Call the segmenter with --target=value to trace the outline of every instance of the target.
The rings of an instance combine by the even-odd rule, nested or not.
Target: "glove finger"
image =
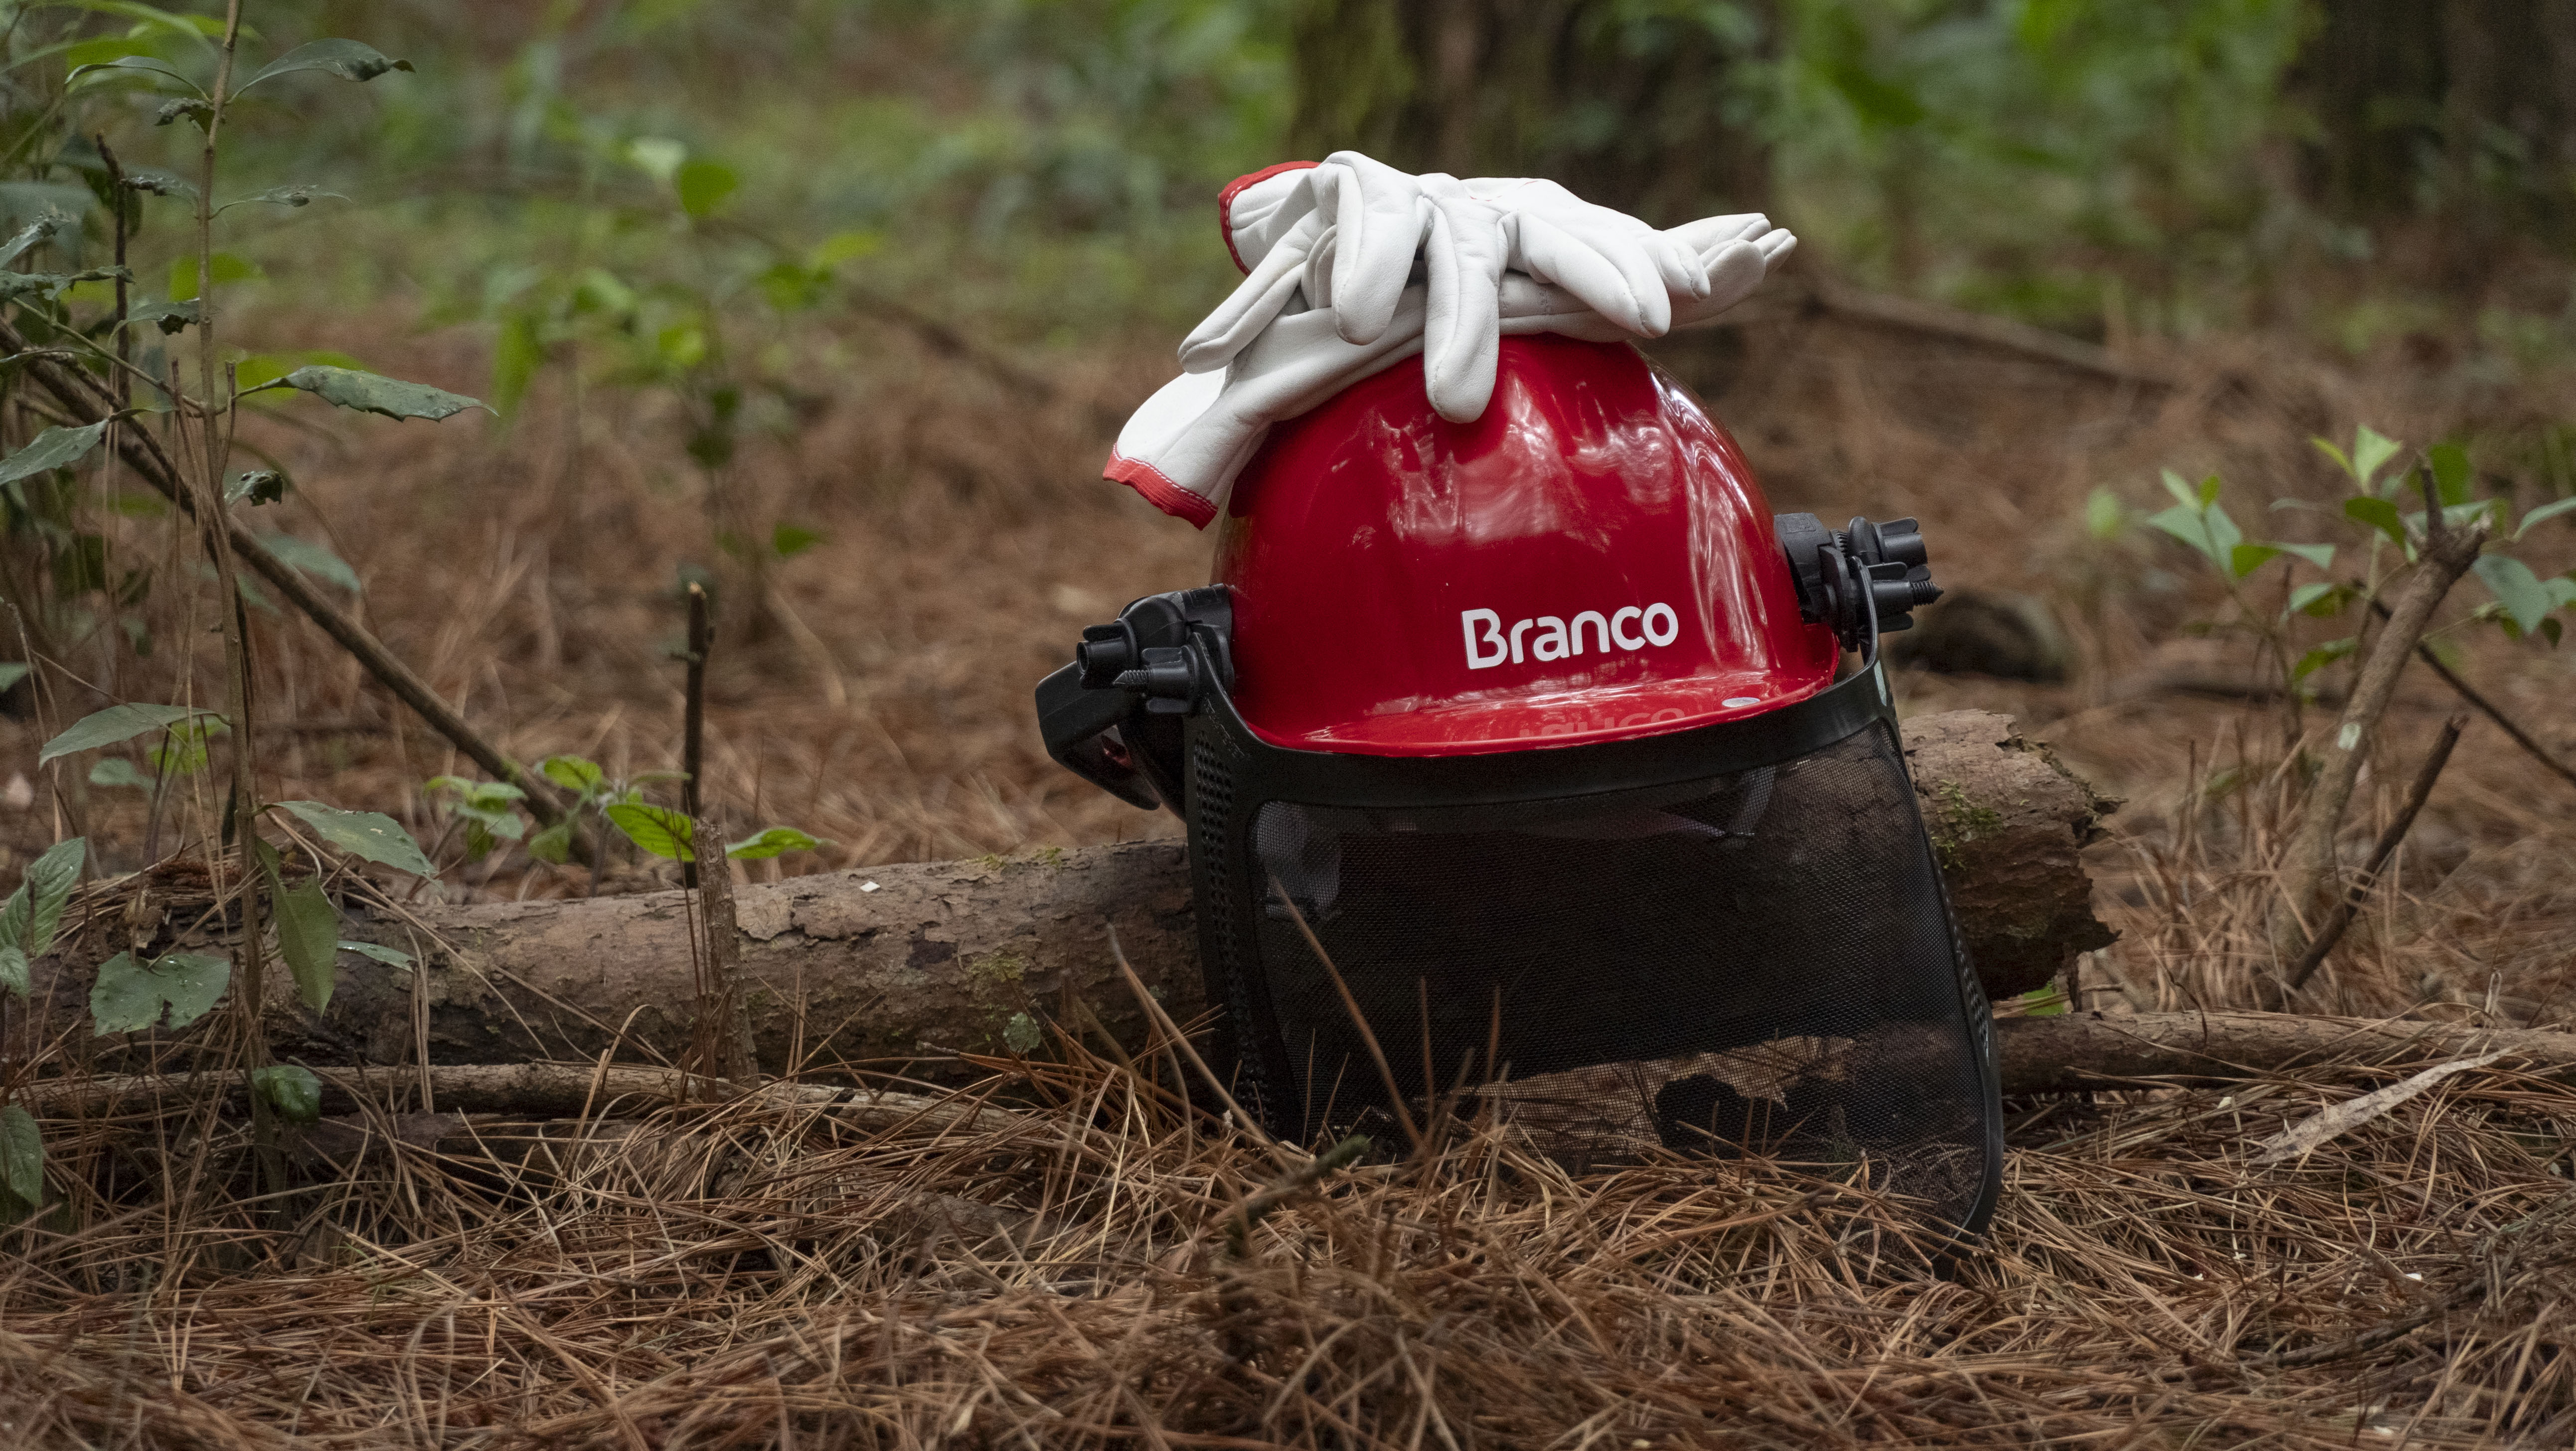
[[[1328,206],[1339,235],[1330,288],[1340,337],[1364,345],[1381,336],[1393,318],[1426,227],[1428,207],[1414,178],[1356,152],[1335,152],[1324,164],[1340,173],[1331,183],[1318,182],[1330,192]]]
[[[1766,268],[1775,267],[1795,249],[1798,240],[1787,229],[1773,229],[1760,237],[1754,244],[1763,254]]]
[[[1771,228],[1766,216],[1755,213],[1717,216],[1698,219],[1667,230],[1664,235],[1677,239],[1695,254],[1704,256],[1728,241],[1752,240]]]
[[[1666,234],[1648,230],[1640,238],[1669,292],[1677,296],[1696,300],[1706,296],[1707,278],[1697,250]]]
[[[1670,328],[1671,302],[1660,271],[1639,248],[1612,246],[1607,253],[1583,242],[1542,217],[1524,213],[1517,218],[1515,261],[1533,275],[1555,282],[1628,332],[1647,337],[1660,336]]]
[[[1436,412],[1452,422],[1470,422],[1481,416],[1490,398],[1498,364],[1499,326],[1497,293],[1506,260],[1493,209],[1461,198],[1431,208],[1424,247],[1428,273],[1424,347],[1426,394]]]
[[[1184,372],[1201,373],[1222,368],[1276,318],[1298,287],[1309,251],[1317,244],[1317,217],[1311,212],[1265,254],[1261,262],[1215,310],[1184,339],[1179,355]]]
[[[1725,242],[1703,255],[1704,274],[1708,282],[1707,297],[1675,305],[1674,327],[1679,328],[1709,322],[1758,288],[1766,273],[1764,256],[1755,244],[1739,240]]]

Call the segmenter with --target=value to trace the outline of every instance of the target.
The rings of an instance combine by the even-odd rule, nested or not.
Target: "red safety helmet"
[[[1475,423],[1446,422],[1429,408],[1418,361],[1363,380],[1273,431],[1233,485],[1210,586],[1137,600],[1037,691],[1042,731],[1057,760],[1138,806],[1168,804],[1187,821],[1209,997],[1225,1005],[1242,1089],[1277,1131],[1302,1137],[1407,1113],[1366,1055],[1343,986],[1381,1043],[1430,1044],[1429,1082],[1395,1086],[1409,1100],[1472,1087],[1552,1153],[1594,1163],[1667,1147],[1868,1166],[1871,1182],[1928,1200],[1939,1221],[1974,1230],[1990,1210],[2001,1158],[1989,1012],[1960,946],[1906,771],[1876,639],[1935,596],[1914,520],[1826,531],[1812,515],[1772,516],[1737,447],[1691,396],[1628,346],[1531,335],[1504,339],[1493,401]]]

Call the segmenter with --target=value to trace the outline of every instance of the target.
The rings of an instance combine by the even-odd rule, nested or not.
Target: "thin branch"
[[[2294,993],[2302,988],[2347,930],[2381,873],[2425,804],[2467,723],[2466,714],[2453,714],[2419,770],[2403,808],[2382,833],[2369,860],[2348,891],[2322,925],[2290,973],[2288,988]]]

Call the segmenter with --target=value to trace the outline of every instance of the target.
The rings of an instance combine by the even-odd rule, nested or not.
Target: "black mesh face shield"
[[[1758,718],[1646,739],[1496,755],[1392,759],[1283,750],[1252,735],[1217,688],[1184,723],[1184,795],[1210,995],[1226,1005],[1244,1090],[1278,1132],[1298,1139],[1388,1123],[1390,1096],[1350,1010],[1365,1017],[1417,1122],[1432,1098],[1464,1089],[1571,1168],[1618,1164],[1663,1149],[1818,1165],[1926,1203],[1930,1217],[1969,1234],[1983,1227],[1998,1183],[2001,1145],[1989,1010],[1960,947],[1907,774],[1882,674],[1875,665],[1807,701]]]

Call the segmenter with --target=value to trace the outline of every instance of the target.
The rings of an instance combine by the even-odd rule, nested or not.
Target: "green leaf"
[[[726,854],[730,859],[757,860],[774,858],[788,852],[813,851],[825,843],[804,832],[791,827],[773,826],[752,837],[727,845]]]
[[[2358,496],[2345,500],[2343,511],[2346,517],[2374,528],[2402,549],[2410,548],[2406,529],[2397,506],[2388,500],[2369,496]]]
[[[373,47],[357,41],[344,39],[321,39],[302,45],[273,61],[236,89],[236,96],[272,78],[306,71],[323,71],[348,81],[366,82],[395,69],[409,73],[415,69],[409,61],[389,58]]]
[[[103,421],[77,428],[49,427],[26,445],[0,461],[0,484],[7,484],[73,464],[88,454],[101,441],[108,424]]]
[[[2235,552],[2243,537],[2241,531],[2222,507],[2212,503],[2186,509],[2178,506],[2150,517],[2146,522],[2192,546],[2220,568],[2235,573]]]
[[[175,80],[202,96],[202,90],[184,74],[162,61],[146,56],[130,54],[119,58],[73,66],[65,76],[66,88],[78,83],[83,76],[101,72],[124,70],[156,75]]]
[[[165,1026],[174,1031],[190,1025],[214,1007],[228,988],[231,964],[224,956],[177,952],[146,963],[123,951],[99,966],[90,999],[94,1033],[101,1035],[146,1031]]]
[[[525,849],[531,858],[557,865],[564,865],[570,858],[572,822],[567,818],[542,829],[527,840]]]
[[[514,416],[546,358],[541,329],[544,318],[539,309],[530,308],[513,311],[502,319],[494,345],[490,389],[496,414],[504,419]]]
[[[21,1105],[11,1104],[0,1108],[0,1184],[25,1212],[42,1206],[45,1154],[40,1130],[31,1114]]]
[[[75,837],[53,845],[29,865],[17,891],[0,910],[0,939],[22,948],[31,961],[44,955],[52,947],[60,918],[79,881],[86,854],[86,838]]]
[[[2576,510],[2576,495],[2537,507],[2524,515],[2512,538],[2517,541],[2526,535],[2537,524],[2547,520]]]
[[[298,208],[306,206],[318,198],[349,200],[345,195],[320,189],[316,184],[294,183],[274,187],[224,203],[216,209],[217,215],[241,205],[270,204]]]
[[[2473,476],[2466,450],[2458,444],[2447,443],[2435,446],[2427,451],[2427,460],[2433,472],[2439,499],[2446,507],[2469,502]]]
[[[209,758],[209,742],[214,735],[228,734],[228,725],[208,714],[170,726],[162,739],[145,750],[146,762],[161,777],[177,777],[190,775],[204,768]]]
[[[1025,1055],[1037,1049],[1043,1041],[1043,1031],[1030,1013],[1023,1011],[1014,1014],[1005,1024],[1002,1035],[1005,1043],[1014,1053]]]
[[[65,227],[75,224],[73,219],[57,211],[41,217],[0,245],[0,266],[4,266]]]
[[[0,989],[14,995],[23,1000],[29,996],[31,989],[30,965],[24,951],[15,945],[0,942]]]
[[[2198,508],[2176,505],[2149,516],[2143,521],[2149,526],[2166,533],[2211,558],[2213,563],[2220,562],[2211,553],[2208,531]]]
[[[380,813],[342,810],[315,802],[298,800],[274,803],[306,823],[332,845],[356,856],[426,878],[435,878],[437,871],[408,832],[392,819]]]
[[[2065,1015],[2068,1011],[2068,1001],[2056,985],[2052,984],[2022,995],[2020,1000],[2026,1005],[2024,1015],[2034,1017]]]
[[[2279,556],[2282,551],[2273,545],[2262,543],[2239,543],[2229,552],[2229,570],[2237,579],[2245,578],[2273,558]]]
[[[420,418],[437,421],[470,408],[490,409],[478,400],[428,385],[402,381],[355,369],[308,364],[272,382],[260,384],[260,388],[287,387],[309,392],[335,405],[397,419]],[[245,388],[244,393],[260,390]]]
[[[718,161],[703,158],[688,160],[677,169],[674,182],[682,210],[692,218],[704,218],[710,214],[740,186],[739,174],[731,167]]]
[[[565,789],[585,794],[597,788],[604,780],[604,773],[601,767],[585,758],[568,754],[547,757],[540,765],[540,771],[549,781]]]
[[[697,860],[693,849],[693,824],[686,814],[673,809],[638,803],[620,803],[604,808],[607,818],[639,848],[656,857],[684,862]]]
[[[2494,595],[2522,633],[2534,632],[2555,606],[2551,593],[2532,570],[2520,561],[2503,554],[2480,555],[2472,567],[2481,581]]]
[[[2313,446],[2335,463],[2338,469],[2350,477],[2358,478],[2352,460],[2342,449],[2326,438],[2312,436],[2310,441]]]
[[[2099,541],[2107,541],[2117,536],[2127,525],[2129,516],[2127,508],[2112,490],[2098,486],[2089,495],[2086,507],[2086,525],[2089,535]]]
[[[884,241],[883,232],[871,229],[859,229],[835,233],[813,249],[808,258],[809,265],[819,271],[827,271],[847,262],[871,255],[882,247]]]
[[[630,161],[658,182],[672,182],[687,155],[686,146],[679,141],[658,137],[640,137],[628,143],[627,154]]]
[[[262,536],[260,541],[277,559],[307,575],[355,593],[361,590],[361,581],[352,568],[326,546],[283,533]]]
[[[50,300],[81,284],[116,279],[131,280],[131,274],[122,268],[109,267],[92,269],[75,273],[37,273],[0,271],[0,300],[13,300],[20,297],[40,293]]]
[[[2322,572],[2331,570],[2336,551],[2335,547],[2329,544],[2309,544],[2287,543],[2275,541],[2270,546],[2280,552],[2303,560]]]
[[[2318,581],[2298,585],[2292,590],[2284,609],[2284,618],[2291,614],[2302,613],[2318,618],[2329,618],[2339,613],[2353,592],[2349,586],[2338,582]]]
[[[2372,479],[2385,464],[2402,450],[2403,445],[2364,425],[2357,427],[2351,465],[2356,484],[2366,491],[2372,487]]]
[[[322,1084],[310,1070],[300,1065],[285,1064],[267,1066],[252,1070],[249,1076],[253,1089],[266,1098],[279,1114],[291,1122],[309,1124],[319,1120]]]
[[[339,914],[318,878],[309,878],[295,886],[275,890],[275,913],[279,945],[305,1005],[317,1014],[326,1008],[334,988]],[[272,873],[272,888],[279,886]]]
[[[40,751],[39,766],[79,751],[115,744],[155,730],[164,730],[198,716],[212,716],[214,712],[188,707],[129,702],[87,716],[47,742]]]
[[[2203,479],[2196,488],[2196,497],[2199,504],[2205,508],[2216,504],[2222,487],[2220,477],[2215,473]]]
[[[782,523],[773,532],[772,549],[777,558],[784,559],[791,558],[821,542],[824,537],[820,532],[806,527]]]
[[[340,939],[336,944],[339,951],[353,952],[388,966],[408,969],[414,966],[414,960],[411,955],[401,950],[378,944]]]
[[[149,790],[156,784],[157,778],[144,772],[132,762],[121,757],[105,757],[92,766],[87,778],[90,784],[105,788],[128,788]]]
[[[16,685],[31,673],[31,666],[22,662],[0,662],[0,692],[4,692]]]
[[[251,397],[275,387],[283,387],[286,375],[305,365],[323,365],[364,371],[363,362],[348,354],[328,349],[308,349],[272,354],[263,353],[244,355],[234,366],[235,382],[244,397]]]
[[[2358,643],[2357,638],[2345,638],[2324,644],[2307,651],[2294,666],[2292,672],[2292,682],[2300,681],[2325,666],[2352,654]]]
[[[123,185],[133,191],[194,202],[198,194],[195,185],[174,173],[155,168],[137,167],[125,171]],[[222,280],[222,264],[218,261],[218,281]]]
[[[2161,470],[2160,482],[2181,507],[2196,514],[2203,506],[2204,502],[2192,485],[2171,469]]]

